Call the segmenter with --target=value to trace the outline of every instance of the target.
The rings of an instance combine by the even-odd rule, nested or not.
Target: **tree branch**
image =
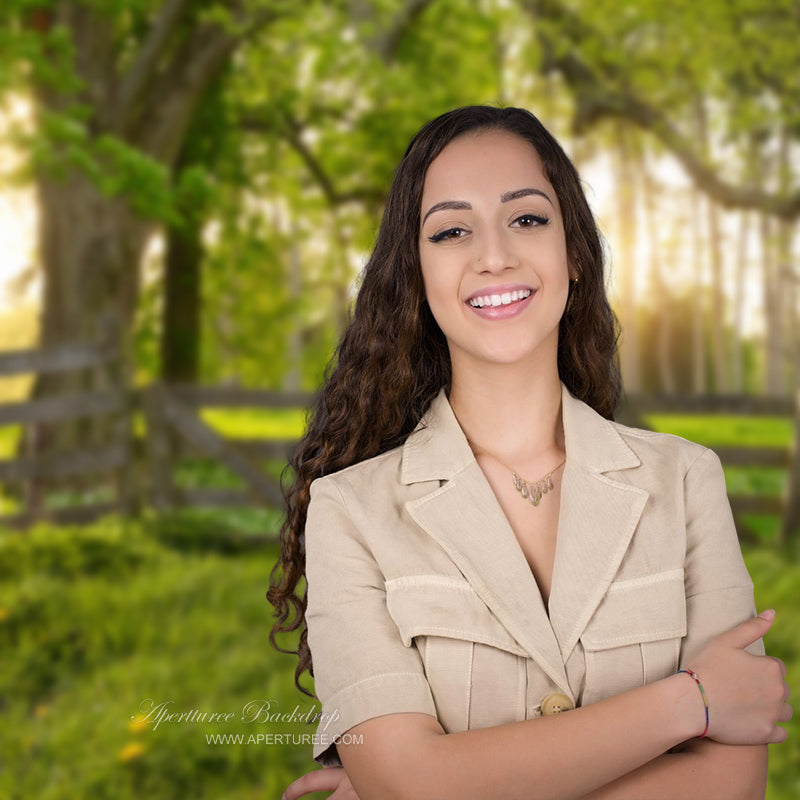
[[[556,0],[526,0],[524,5],[538,18],[557,24],[561,30],[567,30],[573,46],[569,51],[558,47],[546,31],[540,28],[538,34],[545,53],[544,70],[558,69],[575,93],[578,105],[575,125],[580,131],[604,117],[614,117],[624,119],[653,134],[680,162],[699,188],[724,207],[756,209],[781,218],[794,219],[800,216],[800,191],[787,195],[770,194],[756,187],[733,184],[721,178],[713,166],[708,164],[688,137],[684,136],[663,111],[649,104],[631,90],[613,88],[611,83],[619,83],[612,67],[604,66],[599,73],[577,55],[584,41],[597,35]]]
[[[160,62],[180,22],[184,17],[191,4],[191,0],[166,0],[131,66],[119,87],[115,104],[109,118],[111,130],[118,135],[124,135],[139,108],[142,97],[150,81],[156,73]]]
[[[241,123],[246,131],[276,133],[287,142],[298,155],[319,187],[330,207],[340,206],[348,202],[365,202],[379,204],[385,201],[385,194],[377,189],[369,187],[340,191],[335,187],[334,182],[319,160],[302,139],[302,126],[285,112],[281,112],[283,125],[275,125],[255,116],[245,117]]]
[[[192,114],[203,93],[224,68],[233,53],[245,39],[267,24],[278,18],[274,10],[265,10],[249,18],[244,17],[235,30],[229,30],[219,25],[198,24],[175,51],[166,68],[162,70],[152,89],[147,93],[145,110],[132,135],[139,147],[166,165],[171,166],[179,151],[191,121]]]
[[[397,11],[389,28],[376,36],[372,43],[372,47],[383,61],[388,64],[394,60],[403,38],[415,22],[421,15],[435,0],[407,0],[403,6]]]

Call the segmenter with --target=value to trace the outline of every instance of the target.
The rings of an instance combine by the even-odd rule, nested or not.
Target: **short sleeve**
[[[686,519],[686,554],[684,570],[687,614],[687,635],[683,641],[681,652],[681,667],[689,666],[692,659],[712,638],[755,615],[753,584],[744,562],[726,490],[724,474],[718,456],[711,450],[705,449],[686,473],[684,480]],[[759,640],[746,649],[753,654],[764,654],[763,642]]]
[[[397,627],[387,610],[384,577],[364,537],[348,514],[341,492],[329,477],[312,482],[305,532],[307,595],[306,621],[313,666],[316,695],[321,704],[321,714],[313,749],[314,760],[323,765],[340,764],[334,742],[351,727],[370,718],[398,712],[421,712],[436,716],[434,703],[418,650],[404,645]]]

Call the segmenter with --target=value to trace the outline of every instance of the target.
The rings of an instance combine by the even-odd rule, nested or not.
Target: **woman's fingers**
[[[769,657],[774,659],[778,664],[781,671],[781,674],[784,679],[786,678],[787,670],[784,662],[780,659],[773,657]],[[788,688],[788,683],[787,686]]]
[[[281,800],[295,800],[313,792],[330,791],[336,791],[342,781],[347,779],[345,770],[340,767],[327,767],[304,774],[289,785],[283,794]]]
[[[720,641],[737,648],[744,649],[765,635],[770,629],[775,618],[775,610],[766,610],[759,615],[743,622],[718,637]]]

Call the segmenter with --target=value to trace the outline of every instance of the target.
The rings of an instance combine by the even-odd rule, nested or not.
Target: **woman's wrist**
[[[706,711],[702,696],[698,689],[696,682],[687,674],[676,673],[658,682],[664,693],[664,701],[671,712],[669,723],[674,731],[677,738],[676,743],[682,742],[702,735],[706,729]]]

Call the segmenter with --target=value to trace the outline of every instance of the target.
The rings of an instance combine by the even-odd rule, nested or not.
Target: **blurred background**
[[[800,460],[798,456],[800,377],[800,273],[797,230],[800,202],[800,5],[794,0],[592,0],[227,0],[4,0],[0,12],[0,703],[0,798],[278,798],[288,782],[312,766],[307,716],[320,708],[294,686],[295,657],[277,652],[268,641],[273,611],[264,598],[281,522],[279,481],[289,448],[303,430],[305,409],[344,328],[395,167],[413,133],[429,118],[458,105],[484,103],[526,106],[544,121],[574,159],[607,243],[609,291],[623,328],[621,359],[626,396],[620,419],[703,442],[720,454],[758,606],[779,611],[767,650],[788,662],[790,683],[800,692]],[[800,797],[800,725],[792,723],[789,743],[772,748],[768,799]]]

